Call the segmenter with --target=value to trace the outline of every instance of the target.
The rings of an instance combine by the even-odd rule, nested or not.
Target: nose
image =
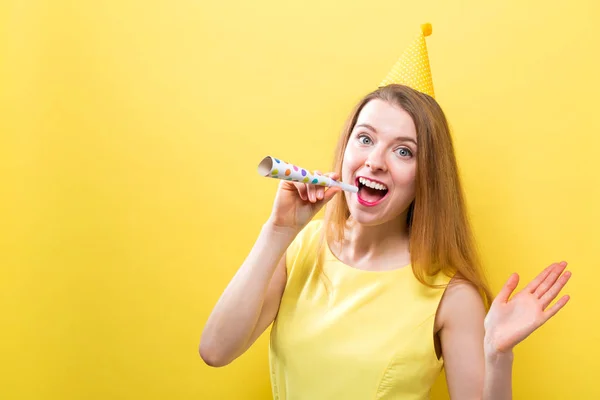
[[[369,154],[365,162],[365,166],[369,168],[369,169],[373,171],[378,170],[385,172],[387,169],[385,161],[384,156],[381,152],[377,150],[372,150]]]

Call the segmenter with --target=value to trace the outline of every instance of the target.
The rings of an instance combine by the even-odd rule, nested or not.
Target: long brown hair
[[[432,97],[402,85],[392,84],[378,89],[365,96],[353,109],[340,136],[334,158],[333,170],[341,175],[343,159],[347,144],[360,112],[370,100],[379,99],[400,107],[411,116],[416,128],[418,145],[415,199],[409,207],[407,221],[412,270],[415,276],[421,283],[431,287],[439,287],[428,282],[427,278],[442,272],[450,277],[456,274],[457,280],[465,280],[476,286],[488,308],[493,298],[480,263],[468,217],[451,135],[447,120],[443,111],[437,102]],[[326,207],[325,218],[325,238],[343,244],[344,231],[350,216],[349,210],[344,196],[335,196]]]

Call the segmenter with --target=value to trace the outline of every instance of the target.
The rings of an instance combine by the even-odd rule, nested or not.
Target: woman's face
[[[345,150],[342,168],[342,181],[352,183],[359,187],[359,193],[344,192],[350,213],[357,222],[367,225],[378,225],[404,216],[415,195],[415,182],[417,163],[417,135],[414,123],[410,115],[400,107],[378,99],[367,102],[360,113]]]

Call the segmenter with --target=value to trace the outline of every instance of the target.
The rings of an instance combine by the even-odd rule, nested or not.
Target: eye
[[[372,142],[370,138],[367,135],[361,134],[359,135],[358,135],[357,139],[359,142],[360,143],[366,145],[372,144]]]
[[[397,150],[397,154],[401,157],[412,157],[413,153],[412,152],[409,148],[403,147],[398,149]]]

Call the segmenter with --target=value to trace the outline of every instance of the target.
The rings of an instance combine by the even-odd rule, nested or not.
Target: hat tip
[[[432,25],[429,23],[425,23],[421,25],[421,29],[424,36],[430,36],[432,33]]]

